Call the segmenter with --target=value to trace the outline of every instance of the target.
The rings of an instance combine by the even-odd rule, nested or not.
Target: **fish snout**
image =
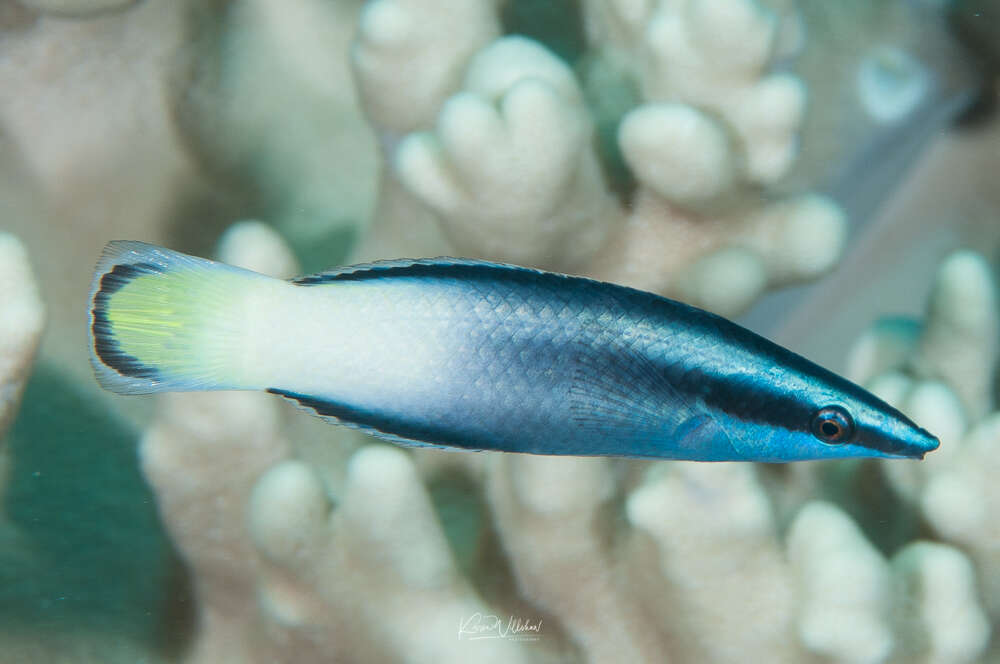
[[[902,456],[918,459],[923,459],[925,454],[936,450],[940,445],[940,440],[935,436],[926,430],[918,426],[907,427],[905,434],[899,438],[900,442],[899,449],[897,453]]]
[[[940,445],[940,440],[925,429],[918,427],[917,431],[919,435],[919,441],[915,444],[920,451],[920,458],[923,458],[923,455],[929,452],[936,450]]]
[[[876,427],[868,432],[876,440],[875,446],[887,457],[898,458],[923,459],[926,453],[936,450],[940,445],[939,439],[928,431],[900,414],[896,417],[886,417],[881,419]]]

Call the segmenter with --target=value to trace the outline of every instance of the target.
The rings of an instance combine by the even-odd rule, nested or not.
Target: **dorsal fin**
[[[437,258],[399,259],[391,259],[340,267],[314,274],[296,278],[291,281],[298,285],[308,286],[340,281],[361,280],[391,275],[397,272],[406,272],[415,275],[425,271],[420,269],[425,267],[427,271],[444,270],[451,268],[467,268],[536,274],[553,274],[532,268],[475,259],[448,257],[435,257]]]

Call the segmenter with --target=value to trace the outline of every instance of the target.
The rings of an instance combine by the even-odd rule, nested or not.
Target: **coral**
[[[17,238],[7,233],[0,233],[0,292],[4,293],[0,315],[0,433],[5,431],[13,418],[39,343],[45,317],[44,310],[25,248]]]
[[[918,541],[908,546],[897,554],[892,561],[893,570],[902,590],[897,604],[906,608],[901,617],[899,628],[904,639],[900,639],[900,649],[909,659],[933,662],[974,662],[982,653],[990,638],[990,620],[980,607],[974,569],[965,555],[949,546]]]
[[[108,239],[133,238],[206,254],[232,219],[262,215],[291,238],[297,254],[311,261],[311,269],[321,269],[345,254],[344,243],[374,208],[377,162],[375,139],[361,116],[346,55],[362,3],[314,0],[214,2],[195,0],[148,0],[117,11],[70,18],[35,14],[12,0],[0,2],[0,87],[19,92],[0,96],[0,205],[3,229],[18,233],[33,255],[46,257],[36,265],[40,285],[53,303],[47,350],[82,381],[90,375],[83,353],[85,299],[78,286]],[[97,2],[64,2],[81,7]],[[64,241],[67,231],[78,241]]]
[[[493,4],[486,0],[461,1],[435,0],[383,0],[367,4],[359,22],[357,38],[350,54],[362,105],[380,138],[384,157],[391,165],[393,153],[404,133],[430,126],[447,95],[458,86],[468,57],[498,36],[500,28]],[[378,188],[378,201],[370,227],[354,253],[355,260],[370,260],[390,256],[447,254],[449,248],[429,210],[406,189],[390,169],[383,167]]]
[[[788,555],[799,596],[798,634],[808,650],[841,662],[881,662],[892,656],[892,661],[975,662],[988,644],[990,625],[976,595],[975,577],[969,560],[961,551],[947,545],[918,541],[908,545],[887,561],[867,540],[848,516],[831,503],[813,502],[804,506],[795,518],[788,536]]]
[[[733,662],[747,656],[777,662],[800,662],[805,654],[793,637],[793,589],[769,501],[751,465],[658,464],[650,468],[643,483],[627,499],[626,514],[636,530],[631,567],[646,606],[669,634],[678,662],[708,661]],[[745,621],[746,615],[767,615],[767,621]],[[714,638],[717,629],[728,635],[725,639]],[[712,598],[727,597],[725,604]]]
[[[594,141],[595,128],[609,121],[594,114],[570,68],[538,43],[519,36],[492,40],[494,29],[484,3],[467,3],[466,11],[476,13],[461,41],[426,50],[421,57],[437,56],[442,64],[426,70],[434,81],[415,90],[417,79],[397,63],[433,33],[422,18],[442,9],[439,2],[379,0],[367,9],[354,55],[355,70],[370,119],[384,136],[383,147],[392,170],[384,173],[380,192],[390,200],[409,195],[431,215],[414,214],[413,205],[380,206],[373,221],[373,234],[357,255],[362,258],[400,253],[398,230],[405,225],[426,228],[436,220],[445,235],[433,244],[437,253],[459,253],[582,273],[672,295],[730,315],[744,311],[765,289],[813,278],[832,268],[842,250],[846,222],[835,204],[820,196],[806,195],[772,201],[763,200],[758,188],[778,181],[792,165],[805,95],[803,82],[788,74],[766,72],[777,47],[780,16],[751,0],[656,3],[641,6],[611,1],[585,4],[593,58],[589,70],[634,81],[641,99],[623,115],[617,145],[639,186],[624,207],[613,194]],[[741,44],[741,49],[718,49],[719,44]],[[616,106],[603,99],[598,111]],[[402,122],[398,108],[411,109]]]
[[[921,473],[893,474],[893,478],[901,491],[912,497],[921,490],[924,481],[952,463],[954,457],[965,449],[961,439],[979,423],[985,421],[993,406],[992,377],[998,358],[998,328],[1000,316],[992,271],[982,256],[970,251],[960,251],[948,257],[940,266],[929,300],[926,321],[922,323],[893,319],[879,322],[857,341],[849,357],[849,376],[857,382],[869,385],[874,392],[937,432],[942,441],[940,452],[921,465]]]
[[[357,42],[351,54],[364,109],[371,122],[382,131],[390,131],[398,136],[433,122],[443,98],[453,91],[470,56],[499,35],[499,22],[492,2],[488,0],[382,0],[367,4],[359,22]]]
[[[887,321],[875,326],[854,345],[850,365],[855,379],[867,382],[876,393],[941,434],[941,451],[915,472],[888,466],[887,474],[898,490],[918,504],[924,517],[941,538],[963,548],[976,564],[988,611],[995,618],[1000,610],[997,600],[1000,583],[1000,537],[988,516],[995,507],[995,492],[989,490],[996,464],[994,452],[1000,438],[1000,413],[995,412],[992,379],[998,356],[997,337],[1000,313],[992,269],[982,256],[967,250],[952,254],[941,263],[928,303],[927,318],[922,324]]]
[[[85,17],[109,11],[126,9],[133,4],[136,0],[16,0],[21,4],[30,9],[59,16],[80,17]]]
[[[604,241],[612,215],[592,142],[592,125],[570,69],[536,42],[511,36],[483,48],[468,64],[462,92],[453,95],[442,105],[434,131],[409,134],[400,144],[393,163],[402,183],[438,214],[447,236],[459,253],[479,255],[514,263],[572,268],[594,253]]]
[[[44,324],[45,312],[24,246],[15,236],[0,232],[0,293],[5,294],[0,304],[0,538],[11,539],[14,534],[5,520],[3,506],[3,491],[9,472],[8,446],[3,443],[3,437],[14,417],[33,362]]]
[[[856,525],[837,507],[822,503],[810,503],[800,511],[789,533],[789,560],[795,571],[801,606],[799,633],[803,641],[810,650],[838,661],[857,662],[880,662],[886,659],[894,644],[887,618],[890,589],[888,564],[859,531]]]
[[[679,101],[719,115],[735,133],[745,160],[745,177],[752,182],[769,183],[781,177],[791,165],[795,151],[795,131],[801,120],[805,99],[805,88],[800,80],[787,74],[768,74],[767,69],[776,47],[780,17],[758,2],[734,2],[727,0],[700,0],[695,2],[659,3],[635,36],[640,45],[641,89],[649,101]]]
[[[663,662],[666,642],[628,585],[627,562],[605,541],[606,515],[601,512],[616,491],[609,461],[601,459],[569,459],[502,454],[489,464],[486,491],[521,593],[535,605],[556,616],[590,661]]]
[[[756,187],[777,182],[792,165],[805,96],[803,82],[788,74],[768,74],[767,66],[776,51],[781,17],[757,2],[658,2],[636,16],[634,4],[607,2],[590,26],[592,38],[615,34],[599,57],[631,63],[646,101],[623,117],[618,137],[621,151],[639,184],[631,213],[616,237],[596,260],[595,272],[599,277],[665,293],[730,316],[742,312],[767,289],[813,278],[831,269],[842,252],[846,221],[837,206],[823,197],[806,195],[775,201],[762,200]]]
[[[246,189],[246,195],[259,200],[259,210],[288,237],[296,239],[296,248],[308,255],[310,246],[329,244],[328,237],[369,217],[375,194],[377,163],[375,140],[363,119],[345,55],[363,4],[358,0],[333,3],[316,0],[250,0],[235,3],[220,19],[212,39],[201,39],[190,67],[190,77],[180,77],[181,84],[175,85],[174,112],[180,123],[186,144],[215,172]],[[295,122],[289,122],[290,100],[294,100]]]
[[[17,411],[23,389],[33,362],[44,323],[44,310],[24,246],[16,237],[6,233],[0,233],[0,291],[6,295],[0,306],[0,529],[8,527],[3,521],[2,491],[9,472],[8,447],[2,443],[3,436]]]

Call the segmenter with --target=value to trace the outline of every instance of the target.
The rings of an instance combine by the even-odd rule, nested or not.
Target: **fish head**
[[[836,375],[822,370],[804,380],[793,381],[792,389],[782,390],[784,394],[765,396],[759,404],[754,422],[748,423],[744,414],[738,426],[725,427],[734,448],[745,458],[771,462],[862,457],[921,459],[940,445],[938,439],[899,411],[864,389]]]

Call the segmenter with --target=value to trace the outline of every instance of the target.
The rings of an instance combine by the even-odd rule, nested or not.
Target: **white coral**
[[[682,204],[691,203],[713,198],[728,192],[735,180],[737,168],[725,129],[704,113],[689,105],[673,103],[646,104],[629,113],[623,121],[619,134],[619,140],[624,157],[638,179],[662,197]]]
[[[766,74],[767,66],[776,48],[778,16],[753,0],[687,0],[680,2],[662,2],[650,18],[641,37],[642,89],[648,99],[679,101],[718,113],[728,122],[739,138],[746,161],[746,175],[753,182],[770,183],[781,177],[791,165],[795,154],[795,136],[804,109],[805,89],[801,81],[787,74]]]
[[[833,504],[815,502],[805,506],[797,516],[789,534],[789,556],[796,573],[796,580],[801,602],[799,628],[800,637],[809,649],[838,661],[861,664],[883,662],[895,646],[888,615],[890,604],[889,566],[884,559],[864,537],[851,519]]]
[[[25,248],[18,238],[7,233],[0,232],[0,293],[4,294],[0,302],[0,530],[6,526],[3,508],[3,493],[9,470],[8,446],[3,442],[3,438],[17,411],[23,390],[31,369],[44,324],[45,312]]]
[[[772,184],[789,170],[796,152],[796,137],[804,108],[805,90],[800,80],[785,74],[767,75],[767,66],[776,49],[778,16],[752,0],[689,0],[650,4],[617,2],[591,3],[595,17],[590,25],[594,34],[627,35],[612,39],[611,58],[616,51],[632,52],[645,102],[624,116],[618,136],[624,158],[640,184],[630,217],[614,240],[596,260],[593,273],[599,277],[674,296],[726,315],[740,314],[767,289],[811,279],[831,269],[843,251],[847,223],[837,206],[820,196],[806,196],[767,204],[748,197],[750,185]]]
[[[15,414],[19,400],[33,362],[45,319],[44,309],[25,248],[18,238],[6,233],[0,233],[0,291],[3,295],[0,305],[0,435],[4,432]]]
[[[592,144],[592,125],[570,69],[536,43],[516,36],[497,41],[471,60],[462,91],[449,98],[440,109],[434,131],[411,134],[400,144],[394,165],[405,185],[440,216],[445,231],[459,252],[523,264],[543,264],[572,267],[589,258],[604,240],[609,220],[602,210],[609,208],[609,196],[604,190]]]
[[[519,593],[544,610],[559,617],[573,642],[594,662],[623,660],[638,663],[663,661],[665,644],[626,581],[627,572],[615,558],[615,553],[600,533],[606,527],[601,513],[615,490],[609,461],[602,459],[535,457],[524,455],[498,455],[489,465],[487,491],[506,552],[512,562]]]
[[[973,251],[958,251],[942,261],[928,304],[927,318],[918,333],[915,328],[896,323],[879,325],[862,337],[852,354],[852,366],[858,378],[867,379],[875,391],[941,437],[941,446],[919,468],[887,467],[888,476],[899,491],[916,502],[933,528],[942,537],[969,552],[978,569],[988,610],[994,615],[1000,610],[997,600],[1000,587],[1000,533],[988,515],[1000,507],[991,485],[998,470],[995,451],[1000,437],[1000,413],[994,412],[991,377],[997,361],[998,297],[988,263]],[[968,643],[985,643],[971,626],[967,631]],[[978,650],[967,644],[947,646],[956,649]]]
[[[957,550],[945,545],[917,541],[907,546],[894,557],[892,565],[896,578],[901,582],[903,615],[907,618],[901,627],[905,640],[901,646],[910,661],[937,662],[944,664],[974,662],[984,652],[990,637],[990,622],[978,602],[975,571],[967,557]]]
[[[792,166],[805,98],[803,83],[790,75],[767,73],[777,47],[779,16],[750,0],[690,0],[683,2],[631,3],[607,1],[584,4],[597,63],[618,63],[606,69],[637,80],[642,102],[623,117],[618,136],[621,153],[640,187],[624,206],[612,196],[592,145],[593,117],[569,68],[538,44],[521,37],[506,37],[486,44],[490,32],[479,13],[469,29],[440,58],[448,67],[429,70],[438,82],[417,94],[413,80],[388,66],[396,51],[361,33],[354,62],[360,86],[384,104],[411,109],[404,139],[383,141],[395,173],[384,176],[381,205],[372,224],[375,241],[363,244],[358,256],[366,259],[395,247],[385,238],[401,233],[433,235],[427,224],[436,222],[444,234],[429,245],[440,253],[457,253],[580,273],[668,294],[731,316],[742,312],[767,289],[813,278],[832,268],[843,249],[846,223],[836,204],[815,195],[763,203],[754,188],[775,183]],[[426,27],[410,13],[379,8],[398,23],[392,32],[419,41]],[[369,111],[375,126],[394,138],[400,130],[399,112]],[[398,182],[418,206],[407,205]],[[412,46],[399,47],[413,62]],[[603,99],[592,103],[613,108],[616,104]],[[473,2],[466,11],[480,12],[482,5]]]
[[[82,17],[97,15],[110,11],[126,9],[137,1],[135,0],[18,0],[19,3],[33,10],[59,16]]]
[[[978,418],[987,413],[992,405],[991,393],[994,368],[1000,355],[1000,314],[994,276],[987,262],[979,255],[970,251],[961,251],[952,255],[940,266],[928,306],[927,318],[918,351],[912,359],[914,374],[923,379],[937,378],[951,385],[962,401],[968,416]]]
[[[637,529],[629,568],[644,603],[670,637],[673,651],[681,662],[732,662],[761,658],[774,662],[801,662],[804,653],[794,638],[793,623],[794,606],[789,573],[778,538],[773,512],[751,464],[691,464],[677,463],[652,466],[644,483],[630,495],[626,504],[627,518]],[[651,561],[643,548],[647,536],[656,546]],[[746,616],[767,616],[767,620],[746,620]]]
[[[377,0],[367,3],[360,19],[357,42],[351,53],[363,105],[369,119],[381,129],[401,133],[431,125],[443,99],[457,88],[467,59],[480,47],[498,36],[499,25],[492,0]]]
[[[966,554],[947,545],[920,541],[909,544],[888,561],[867,540],[850,518],[832,503],[812,502],[803,507],[795,518],[788,535],[788,555],[795,572],[795,582],[799,595],[799,633],[807,649],[838,662],[876,663],[885,661],[971,663],[983,654],[989,639],[989,622],[977,596],[975,572]]]

